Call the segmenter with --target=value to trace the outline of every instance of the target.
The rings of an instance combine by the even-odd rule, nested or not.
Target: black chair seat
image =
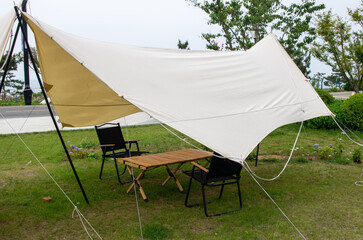
[[[217,182],[233,180],[238,180],[238,177],[234,176],[219,177],[213,178],[207,178],[208,173],[205,172],[201,170],[197,169],[198,170],[194,170],[194,172],[191,170],[187,170],[183,171],[183,173],[191,177],[193,173],[193,178],[198,181],[198,182],[207,184]]]

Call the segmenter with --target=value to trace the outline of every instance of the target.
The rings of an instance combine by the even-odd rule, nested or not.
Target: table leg
[[[133,182],[126,192],[128,194],[131,190],[134,186],[135,188],[135,181],[137,185],[138,185],[139,189],[140,192],[144,200],[144,201],[148,201],[148,200],[141,185],[139,180],[143,175],[145,171],[146,170],[142,170],[142,171],[135,179],[134,176],[130,167],[131,166],[127,166],[127,170],[128,168],[129,173],[134,180]]]
[[[183,163],[179,163],[179,165],[173,170],[175,171],[171,171],[169,167],[167,166],[166,165],[166,169],[169,175],[162,184],[162,186],[166,186],[165,185],[171,178],[172,177],[174,178],[177,185],[181,193],[182,191],[183,193],[183,189],[180,183],[175,174],[179,170]]]

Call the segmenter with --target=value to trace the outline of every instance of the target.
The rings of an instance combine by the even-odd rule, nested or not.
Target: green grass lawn
[[[362,174],[362,164],[352,163],[352,151],[359,147],[354,145],[337,131],[305,129],[303,129],[292,161],[280,178],[272,182],[261,182],[261,184],[307,239],[362,239],[363,231],[362,188],[354,184]],[[188,208],[184,206],[185,194],[179,192],[175,182],[171,181],[164,187],[160,186],[167,174],[164,168],[159,168],[147,172],[142,184],[150,202],[144,202],[139,194],[137,196],[144,239],[298,239],[299,235],[244,169],[242,172],[241,186],[243,206],[242,211],[206,219],[202,207]],[[0,135],[0,239],[84,239],[88,238],[78,217],[72,218],[73,207],[15,135]],[[90,201],[90,205],[86,204],[80,191],[68,162],[64,160],[65,155],[55,132],[20,135],[24,140],[92,225],[104,239],[141,239],[137,208],[134,192],[125,193],[129,185],[119,185],[116,178],[98,180],[101,160],[93,158],[74,159],[75,166]],[[280,172],[291,149],[300,125],[293,124],[275,130],[261,143],[260,152],[264,157],[256,168],[253,161],[248,162],[253,171],[260,176],[270,178]],[[140,139],[141,148],[154,153],[176,150],[190,147],[159,126],[130,127],[126,130],[130,139]],[[87,146],[88,150],[99,154],[95,130],[63,131],[64,139],[78,146]],[[326,146],[340,142],[344,147],[342,156],[338,159],[320,160],[313,153],[313,145]],[[222,200],[211,204],[211,210],[232,208],[238,205],[235,186],[227,186]],[[200,185],[194,183],[191,193],[191,201],[201,201]],[[112,161],[105,164],[105,174],[114,174],[114,167]],[[188,183],[188,178],[179,172],[179,179],[185,189]],[[208,196],[216,196],[219,189],[209,189]],[[51,201],[45,202],[41,199],[48,196],[53,197]],[[190,164],[184,164],[183,169],[191,168]],[[363,138],[363,132],[357,132],[358,137]],[[121,179],[128,180],[126,175]]]

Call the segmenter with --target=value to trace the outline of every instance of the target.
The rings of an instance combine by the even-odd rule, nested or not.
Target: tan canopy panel
[[[246,158],[256,145],[273,130],[286,124],[303,121],[316,117],[331,115],[330,111],[272,33],[267,36],[247,51],[198,51],[159,49],[107,43],[83,38],[66,33],[37,20],[24,13],[26,20],[34,32],[40,59],[43,79],[48,93],[64,126],[87,126],[111,120],[141,110],[158,120],[185,134],[226,157],[239,161]]]
[[[139,109],[120,96],[99,79],[79,62],[58,45],[52,38],[47,35],[35,24],[24,16],[35,35],[39,61],[45,89],[53,104],[63,126],[68,127],[90,126],[102,123],[135,113],[140,111]]]

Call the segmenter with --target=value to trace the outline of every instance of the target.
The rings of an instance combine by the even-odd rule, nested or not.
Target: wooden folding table
[[[158,167],[165,166],[167,171],[169,175],[162,184],[163,186],[173,177],[180,191],[183,192],[183,189],[179,181],[176,176],[176,173],[185,162],[191,162],[211,157],[213,153],[206,152],[201,150],[193,149],[183,149],[183,150],[154,154],[133,157],[125,158],[119,158],[118,161],[126,165],[129,173],[134,180],[134,181],[131,185],[126,192],[129,193],[134,186],[135,188],[135,183],[139,186],[139,190],[144,200],[146,201],[148,200],[144,191],[140,183],[141,178],[145,172],[147,170]],[[140,174],[135,178],[132,171],[131,167],[137,168],[142,170]],[[176,168],[172,171],[168,166],[174,164],[178,164]]]

